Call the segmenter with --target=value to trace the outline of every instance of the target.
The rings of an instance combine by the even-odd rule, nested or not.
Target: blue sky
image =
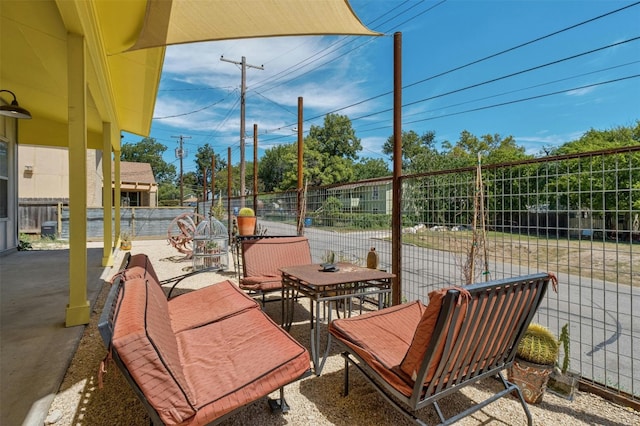
[[[253,158],[253,125],[258,124],[259,154],[275,145],[295,142],[298,96],[304,99],[305,134],[311,125],[322,125],[324,115],[334,111],[349,117],[364,148],[360,157],[386,158],[380,150],[392,131],[392,110],[393,66],[393,33],[402,32],[403,130],[435,131],[437,141],[457,141],[463,129],[479,137],[487,133],[513,137],[532,154],[580,137],[586,130],[634,125],[640,114],[640,40],[627,41],[640,37],[640,6],[631,1],[599,0],[420,1],[352,0],[351,6],[365,25],[385,35],[378,37],[288,37],[201,43],[168,47],[150,136],[168,147],[164,160],[178,165],[174,152],[179,140],[173,136],[183,135],[188,155],[184,161],[184,172],[193,171],[196,148],[207,143],[226,160],[228,147],[232,147],[232,163],[239,162],[240,96],[241,72],[239,66],[219,60],[221,56],[237,62],[244,56],[249,65],[264,65],[264,70],[247,68],[246,127],[246,160]],[[139,142],[140,136],[125,134],[124,142]],[[595,20],[600,15],[632,5],[626,9]]]

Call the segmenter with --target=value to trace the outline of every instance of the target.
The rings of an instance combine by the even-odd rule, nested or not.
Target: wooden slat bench
[[[283,392],[283,386],[310,374],[309,352],[264,314],[257,303],[230,281],[223,281],[173,298],[168,300],[148,260],[139,256],[129,260],[129,268],[118,275],[108,296],[99,323],[100,334],[112,357],[146,408],[154,424],[204,425],[218,423],[235,411],[280,389],[280,398],[269,402],[273,409],[288,411]]]
[[[333,320],[328,331],[344,346],[345,370],[345,395],[348,395],[348,373],[350,363],[359,369],[373,386],[397,409],[418,424],[424,424],[414,413],[421,408],[432,404],[443,424],[451,424],[508,394],[514,394],[519,398],[531,426],[532,418],[518,386],[505,380],[501,371],[513,364],[518,344],[545,295],[550,280],[555,278],[549,274],[530,275],[455,288],[442,289],[430,293],[428,306],[416,301],[345,319]],[[504,388],[496,394],[446,420],[438,404],[439,399],[481,379],[496,376]]]

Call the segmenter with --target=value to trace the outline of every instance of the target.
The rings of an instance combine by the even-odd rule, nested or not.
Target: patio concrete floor
[[[85,326],[65,327],[65,315],[69,294],[69,249],[55,250],[38,250],[14,252],[0,257],[0,417],[0,425],[43,425],[50,405],[58,390],[84,331]],[[111,269],[102,267],[102,243],[93,243],[87,250],[87,297],[93,311],[95,300],[104,281],[103,277],[109,278]]]

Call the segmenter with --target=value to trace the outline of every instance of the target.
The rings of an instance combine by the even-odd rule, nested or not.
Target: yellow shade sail
[[[346,0],[216,0],[212,1],[192,0],[148,0],[143,26],[137,40],[128,50],[133,50],[185,43],[218,40],[297,35],[380,35],[365,27],[357,17]]]

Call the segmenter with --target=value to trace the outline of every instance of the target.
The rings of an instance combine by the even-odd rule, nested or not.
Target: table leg
[[[293,321],[293,314],[295,299],[294,295],[295,293],[293,288],[283,283],[281,295],[282,327],[289,332]]]
[[[325,302],[318,300],[312,300],[310,306],[310,337],[311,355],[314,366],[314,371],[316,376],[320,376],[325,363],[328,357],[331,345],[331,336],[328,332],[326,346],[323,351],[321,347],[321,327],[323,320],[319,314],[320,310],[320,304]],[[332,314],[331,307],[329,306],[327,319],[329,324],[332,319]]]

